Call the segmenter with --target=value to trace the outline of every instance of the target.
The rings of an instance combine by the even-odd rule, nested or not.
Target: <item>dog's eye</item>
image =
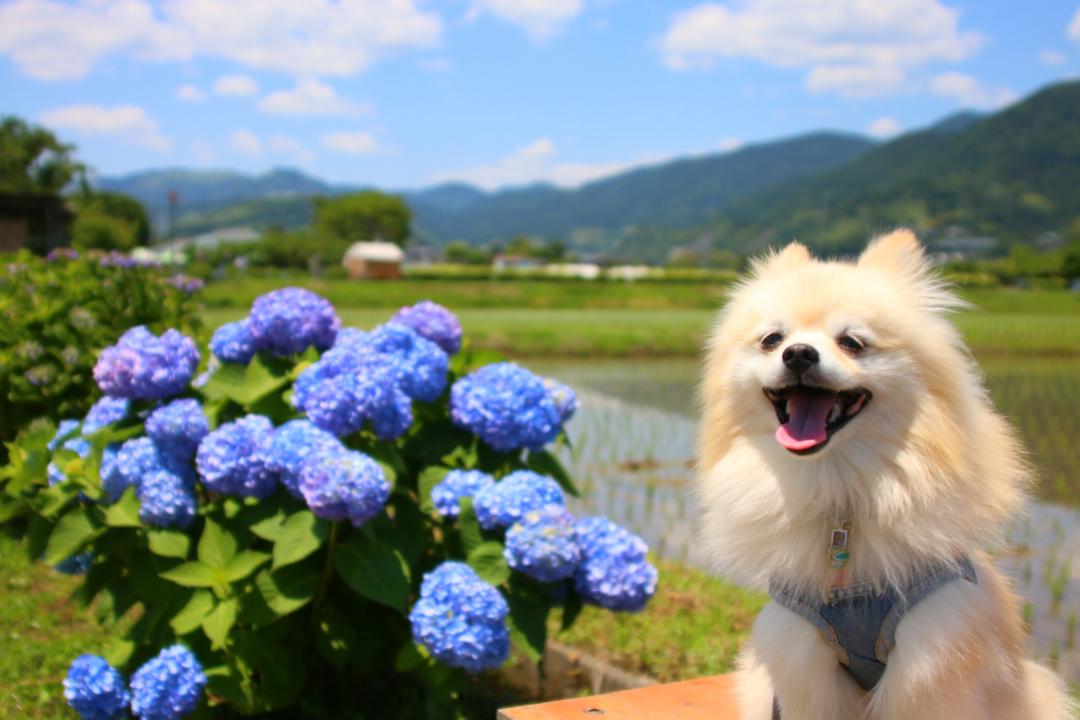
[[[782,334],[777,332],[766,334],[760,341],[760,345],[763,349],[768,350],[774,349],[782,342],[784,338]]]
[[[837,339],[837,344],[846,350],[852,353],[859,353],[865,349],[864,343],[858,339],[850,335],[844,335]]]

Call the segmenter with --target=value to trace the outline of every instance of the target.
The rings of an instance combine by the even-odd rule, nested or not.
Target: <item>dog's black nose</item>
[[[805,344],[793,344],[785,349],[782,354],[782,359],[785,365],[790,369],[796,372],[801,372],[806,370],[819,362],[820,357],[818,351],[812,346]]]

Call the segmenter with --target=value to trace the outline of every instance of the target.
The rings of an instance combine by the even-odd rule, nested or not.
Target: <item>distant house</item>
[[[519,255],[499,254],[494,257],[492,265],[496,272],[511,270],[526,270],[538,268],[544,264],[542,260],[534,257]]]
[[[51,195],[23,193],[0,193],[0,251],[14,251],[25,248],[40,254],[45,254],[54,248],[68,245],[68,228],[75,215],[67,206],[63,198]]]
[[[259,232],[249,227],[236,227],[222,228],[195,236],[178,238],[159,245],[157,249],[178,252],[193,252],[197,255],[201,252],[209,251],[225,245],[242,245],[256,243],[261,237]]]
[[[405,256],[404,251],[398,246],[392,243],[379,241],[357,242],[349,247],[343,258],[343,266],[351,279],[395,279],[401,277],[401,266]]]

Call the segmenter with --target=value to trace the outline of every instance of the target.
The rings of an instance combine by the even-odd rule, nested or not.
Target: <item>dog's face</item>
[[[773,436],[776,448],[789,455],[816,460],[860,438],[896,443],[919,414],[921,404],[941,401],[934,386],[936,360],[957,354],[955,338],[950,327],[926,309],[935,288],[922,285],[911,273],[915,263],[923,264],[922,252],[909,234],[879,242],[857,264],[813,261],[804,247],[794,244],[761,265],[754,279],[739,289],[713,340],[713,372],[725,374],[724,391],[744,434]]]

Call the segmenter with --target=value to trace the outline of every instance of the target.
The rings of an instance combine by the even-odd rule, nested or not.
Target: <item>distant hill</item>
[[[900,224],[914,226],[932,237],[950,226],[960,226],[972,234],[997,237],[1004,242],[1031,242],[1044,232],[1060,232],[1080,221],[1080,89],[1080,82],[1050,86],[990,117],[953,117],[921,132],[910,133],[874,149],[842,167],[767,190],[733,205],[712,230],[729,247],[746,250],[796,237],[821,248],[852,251],[871,233]]]
[[[662,261],[675,245],[731,250],[741,254],[797,237],[820,249],[843,252],[854,250],[871,234],[900,224],[914,226],[932,241],[954,227],[957,232],[998,238],[1002,243],[1033,242],[1046,232],[1080,231],[1080,82],[1053,85],[995,114],[956,113],[930,126],[879,144],[857,136],[823,132],[749,146],[733,152],[686,158],[622,173],[570,190],[544,184],[487,192],[461,182],[401,193],[414,211],[414,233],[421,241],[441,244],[456,238],[480,244],[504,241],[518,234],[565,240],[575,251],[630,260]],[[313,196],[347,192],[358,187],[329,184],[294,170],[280,169],[261,175],[183,170],[150,171],[123,178],[101,178],[100,186],[134,195],[154,210],[163,208],[168,190],[178,190],[181,198],[180,233],[193,233],[231,225],[298,227],[310,223]]]
[[[627,227],[642,225],[676,228],[699,224],[717,216],[734,201],[796,178],[812,175],[845,164],[874,147],[872,141],[856,136],[822,132],[774,142],[753,145],[731,152],[683,159],[633,170],[571,189],[540,186],[502,191],[477,198],[461,207],[432,206],[420,198],[412,197],[418,227],[429,236],[442,239],[460,238],[473,242],[504,240],[521,233],[561,239],[581,230],[613,234]]]

